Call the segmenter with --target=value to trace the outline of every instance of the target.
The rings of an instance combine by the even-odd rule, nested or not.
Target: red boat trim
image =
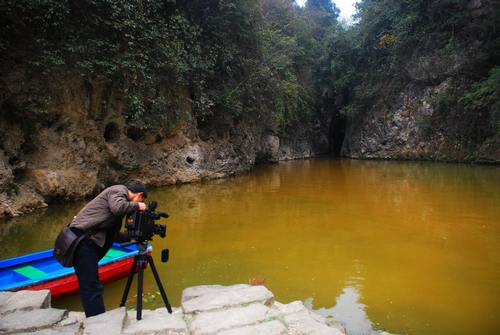
[[[52,301],[55,301],[79,294],[79,288],[76,275],[73,274],[53,281],[30,287],[29,289],[34,290],[49,289],[51,292],[51,297]],[[128,276],[133,263],[134,258],[131,258],[99,268],[99,275],[101,282],[105,285]]]

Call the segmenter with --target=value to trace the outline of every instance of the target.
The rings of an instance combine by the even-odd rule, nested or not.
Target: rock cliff
[[[74,68],[57,67],[52,79],[36,75],[9,58],[0,66],[0,217],[19,215],[34,208],[45,207],[48,203],[78,200],[94,195],[111,184],[141,182],[153,187],[225,177],[250,170],[255,164],[310,157],[333,150],[345,157],[373,159],[408,159],[500,164],[500,115],[496,105],[484,103],[481,109],[468,110],[460,100],[475,84],[488,77],[488,70],[498,68],[497,10],[493,1],[470,0],[463,3],[464,8],[448,2],[454,14],[467,13],[456,27],[468,26],[466,36],[455,35],[454,29],[441,30],[441,44],[427,43],[436,37],[428,26],[417,34],[420,45],[409,44],[398,52],[383,50],[404,42],[404,36],[382,46],[379,38],[373,39],[377,52],[360,54],[360,67],[355,70],[366,80],[354,81],[349,89],[356,93],[343,96],[329,87],[321,87],[314,103],[315,113],[306,125],[290,116],[285,120],[296,123],[284,138],[262,119],[268,115],[250,112],[224,114],[223,119],[195,120],[188,98],[179,102],[178,110],[155,114],[167,118],[177,113],[183,114],[163,128],[133,126],[125,120],[123,102],[128,88],[113,88],[110,80],[107,85],[89,77],[86,81],[77,75]],[[430,2],[423,12],[414,12],[409,18],[424,17],[418,13],[440,13],[446,3]],[[398,28],[397,20],[406,19],[410,15],[403,10],[398,18],[385,21],[387,31]],[[386,3],[382,12],[375,15],[375,21],[383,23],[378,16],[390,9],[402,10],[397,2]],[[347,121],[339,116],[339,109],[358,105]],[[378,36],[384,32],[376,25],[364,32]],[[425,23],[437,29],[443,25],[440,18]],[[498,95],[490,94],[491,99],[499,103]],[[500,82],[496,82],[491,91],[496,92]],[[380,74],[390,68],[391,75]],[[179,96],[188,97],[190,93],[184,92]],[[353,71],[346,80],[356,76]],[[361,21],[370,22],[369,16]]]
[[[481,163],[500,163],[500,140],[494,130],[498,121],[498,115],[494,110],[490,116],[485,110],[468,110],[461,98],[471,89],[472,81],[489,76],[486,71],[498,62],[498,57],[491,51],[495,49],[484,33],[459,42],[448,33],[450,45],[424,48],[420,45],[416,45],[398,58],[402,67],[394,78],[382,80],[383,76],[378,76],[377,87],[364,86],[365,90],[377,90],[373,98],[349,118],[345,138],[341,152],[343,156],[354,158],[381,159],[407,159]],[[495,11],[493,3],[487,1],[466,1],[467,11],[471,15],[463,25],[471,24],[475,20],[484,25],[486,21],[481,21],[484,16]]]
[[[255,164],[279,161],[285,159],[307,158],[328,151],[327,125],[310,131],[299,126],[293,138],[282,138],[271,131],[258,120],[246,120],[224,124],[213,122],[200,125],[180,121],[174,129],[166,127],[150,131],[130,127],[120,112],[122,107],[119,98],[106,102],[111,106],[102,111],[102,97],[85,89],[83,82],[73,80],[68,82],[65,92],[57,101],[49,115],[57,115],[46,121],[43,114],[40,120],[31,120],[29,130],[23,129],[23,123],[14,117],[0,122],[0,131],[3,143],[0,153],[0,216],[16,216],[34,208],[45,207],[47,203],[77,200],[92,196],[111,184],[140,182],[153,187],[192,182],[229,176],[250,170]],[[190,114],[190,108],[187,102],[184,107],[184,112]],[[9,88],[13,90],[18,81],[12,81]]]
[[[440,95],[446,95],[451,89],[448,79],[440,78],[441,72],[436,71],[434,67],[436,63],[448,64],[447,73],[458,71],[461,63],[455,60],[443,61],[436,56],[429,56],[425,61],[408,64],[408,82],[405,86],[396,88],[397,92],[392,95],[382,97],[369,108],[355,115],[349,120],[341,152],[342,156],[354,158],[379,159],[406,159],[485,163],[500,163],[500,141],[496,138],[488,138],[472,151],[469,145],[450,131],[450,127],[457,126],[456,121],[443,120],[443,115],[438,113],[436,106],[436,101]],[[429,78],[435,78],[436,83],[431,83]]]

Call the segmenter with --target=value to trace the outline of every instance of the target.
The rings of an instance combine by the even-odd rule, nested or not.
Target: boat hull
[[[47,289],[51,291],[51,300],[55,301],[75,295],[79,293],[78,282],[73,268],[63,268],[52,256],[52,249],[40,252],[22,256],[6,260],[0,261],[0,291],[38,290]],[[133,266],[134,258],[138,253],[135,245],[123,247],[118,244],[114,244],[112,248],[99,264],[99,275],[101,282],[105,285],[128,276]],[[149,245],[148,254],[152,249]],[[137,272],[138,266],[133,270]]]

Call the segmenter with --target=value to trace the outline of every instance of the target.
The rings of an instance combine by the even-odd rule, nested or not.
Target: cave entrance
[[[329,149],[331,153],[335,156],[340,156],[341,150],[345,136],[346,132],[346,125],[347,123],[345,118],[341,117],[337,110],[334,115],[330,124],[329,133]]]

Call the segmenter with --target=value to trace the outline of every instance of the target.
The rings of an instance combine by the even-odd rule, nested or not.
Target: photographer
[[[144,201],[148,195],[145,185],[136,183],[129,186],[117,185],[107,188],[81,209],[79,213],[74,217],[69,226],[72,231],[79,236],[91,231],[91,236],[82,240],[76,248],[73,263],[78,280],[81,298],[86,317],[89,317],[104,313],[105,309],[102,294],[104,290],[103,286],[99,279],[98,270],[98,263],[105,255],[119,236],[123,218],[127,213],[138,210],[143,211],[147,209]]]

